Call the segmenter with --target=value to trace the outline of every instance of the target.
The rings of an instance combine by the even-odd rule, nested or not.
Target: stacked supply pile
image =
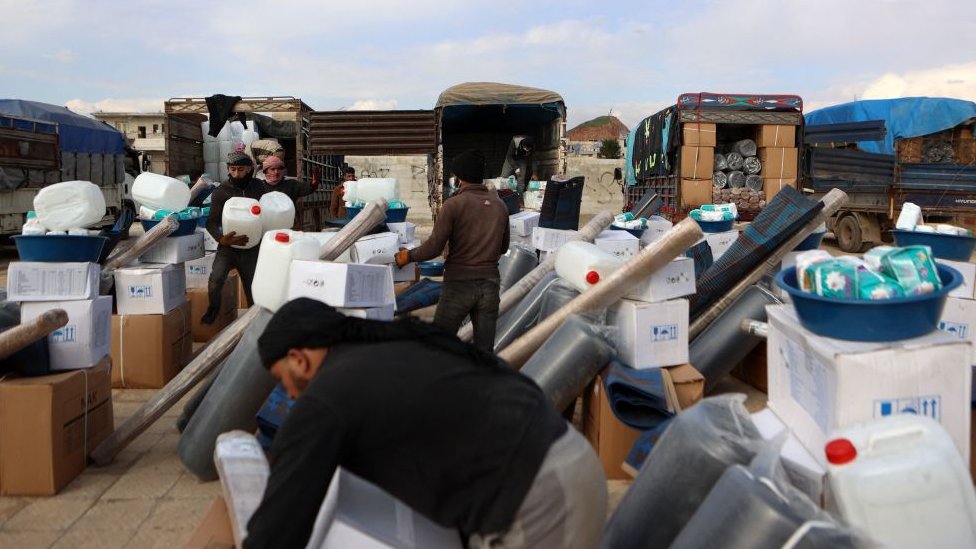
[[[720,144],[714,158],[713,199],[717,202],[733,202],[740,210],[751,212],[759,210],[784,186],[797,187],[798,151],[796,144],[796,127],[789,125],[760,125],[755,130],[755,139],[743,139],[730,143]]]
[[[528,247],[532,247],[532,235],[535,228],[539,226],[540,213],[535,211],[523,211],[510,216],[509,220],[510,240],[510,244],[518,244]]]
[[[699,224],[705,234],[700,242],[707,242],[710,249],[712,263],[717,260],[728,251],[739,236],[739,230],[733,226],[738,217],[738,208],[735,203],[726,203],[724,204],[704,204],[699,208],[689,212],[689,216]]]
[[[678,152],[678,173],[680,181],[681,208],[692,208],[712,201],[712,182],[714,171],[714,160],[717,141],[717,124],[695,123],[687,123],[682,126],[681,141],[682,145]]]
[[[213,181],[222,181],[226,179],[228,171],[226,160],[228,154],[242,147],[247,147],[259,137],[253,122],[248,122],[247,127],[239,121],[227,121],[216,138],[209,134],[210,128],[210,121],[203,121],[201,125],[203,137],[203,152],[205,172]]]

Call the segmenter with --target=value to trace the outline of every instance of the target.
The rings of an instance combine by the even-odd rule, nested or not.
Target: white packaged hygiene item
[[[238,236],[248,236],[248,241],[245,245],[232,247],[242,249],[251,249],[260,243],[263,233],[263,227],[261,217],[262,210],[257,200],[243,197],[232,197],[226,201],[222,214],[222,233],[226,235],[234,232]]]
[[[48,230],[58,232],[93,225],[101,221],[105,214],[106,206],[101,189],[93,183],[86,181],[67,181],[43,187],[34,198],[33,203],[39,224]]]
[[[591,243],[579,241],[572,241],[563,245],[556,250],[555,269],[558,276],[569,283],[582,292],[597,284],[604,278],[621,267],[624,263],[623,259],[604,250]]]
[[[262,240],[252,285],[252,293],[255,304],[266,308],[272,312],[277,311],[287,300],[289,277],[289,268],[292,260],[318,260],[321,247],[318,240],[298,231],[283,230],[265,232]]]
[[[871,538],[888,548],[942,547],[976,547],[976,497],[968,470],[949,435],[936,421],[918,414],[899,414],[836,431],[825,449],[829,463],[827,508],[840,516],[853,527],[864,530]]]
[[[260,216],[263,229],[265,232],[274,230],[291,229],[294,224],[295,218],[295,207],[294,203],[286,194],[276,191],[264,194],[259,200],[261,211]]]
[[[22,227],[22,235],[42,235],[46,234],[47,230],[40,222],[35,211],[28,211],[26,221]]]
[[[900,214],[896,222],[896,229],[912,231],[918,225],[923,223],[922,212],[921,208],[915,204],[910,202],[905,202],[902,207]]]
[[[187,207],[191,199],[190,190],[183,181],[171,177],[149,172],[144,172],[136,177],[131,190],[133,198],[141,205],[157,210],[180,211]]]
[[[390,201],[399,199],[399,187],[398,180],[394,178],[364,178],[357,181],[347,181],[343,183],[344,189],[344,201],[351,203],[367,202],[375,201],[381,198]]]

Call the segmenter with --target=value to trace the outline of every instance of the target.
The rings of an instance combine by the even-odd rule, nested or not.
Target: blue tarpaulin
[[[79,153],[110,154],[124,154],[125,138],[119,131],[102,122],[73,112],[65,107],[32,101],[9,99],[0,99],[0,113],[12,116],[59,124],[59,146],[61,151]]]
[[[936,133],[952,128],[976,117],[976,103],[965,100],[945,98],[911,97],[907,98],[857,101],[824,108],[806,114],[804,118],[807,125],[813,125],[881,120],[885,121],[887,133],[884,141],[859,142],[858,147],[864,151],[885,154],[895,154],[894,143],[897,139],[916,137]]]

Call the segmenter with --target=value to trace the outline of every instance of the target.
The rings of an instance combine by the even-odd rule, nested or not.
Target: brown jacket
[[[507,208],[494,191],[490,191],[483,185],[465,184],[457,193],[446,201],[441,209],[430,238],[420,246],[410,251],[409,257],[413,261],[425,261],[438,257],[449,244],[449,251],[445,264],[444,281],[458,280],[499,279],[498,263],[499,257],[508,251],[509,243],[509,222]]]

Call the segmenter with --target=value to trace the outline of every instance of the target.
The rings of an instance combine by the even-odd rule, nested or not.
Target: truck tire
[[[842,218],[836,223],[835,234],[839,246],[842,251],[849,253],[857,253],[861,251],[863,245],[861,228],[857,218],[851,214]]]

